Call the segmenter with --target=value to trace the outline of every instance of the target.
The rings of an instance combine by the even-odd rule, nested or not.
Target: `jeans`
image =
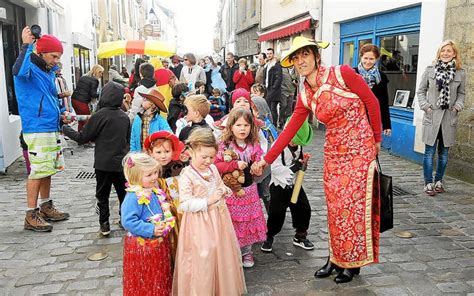
[[[440,130],[437,138],[438,148],[438,158],[436,172],[434,182],[442,180],[445,173],[446,168],[448,160],[449,147],[445,147],[444,144],[441,129]],[[433,165],[434,155],[436,152],[436,140],[433,146],[425,145],[425,151],[423,161],[423,169],[425,184],[433,183]]]
[[[269,101],[268,104],[271,111],[274,126],[277,127],[278,127],[279,120],[278,109],[278,104],[280,104],[280,101]]]

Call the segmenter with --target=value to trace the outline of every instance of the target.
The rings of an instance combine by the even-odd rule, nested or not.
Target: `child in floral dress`
[[[124,158],[124,171],[128,184],[127,194],[121,208],[121,221],[124,228],[128,231],[124,241],[123,278],[123,295],[170,295],[172,286],[170,241],[168,235],[175,225],[175,219],[170,210],[170,205],[167,201],[166,193],[162,189],[155,187],[160,166],[152,157],[143,153],[129,154]]]

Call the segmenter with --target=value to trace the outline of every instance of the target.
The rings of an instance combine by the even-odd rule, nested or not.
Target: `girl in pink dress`
[[[240,250],[232,224],[230,213],[223,198],[231,193],[230,189],[224,184],[216,168],[213,164],[218,147],[214,136],[211,130],[206,128],[196,128],[190,135],[187,142],[190,147],[191,165],[182,169],[179,181],[179,192],[180,204],[179,209],[184,213],[181,221],[173,282],[173,295],[240,295],[246,293],[245,280],[242,267]]]
[[[237,169],[244,170],[245,176],[245,182],[243,185],[245,193],[243,196],[238,196],[234,193],[226,199],[242,254],[243,266],[247,268],[253,267],[254,263],[252,251],[252,244],[266,240],[266,225],[261,204],[258,193],[257,186],[253,179],[254,169],[252,165],[261,159],[263,152],[258,141],[258,128],[255,124],[253,116],[249,110],[242,108],[234,108],[229,115],[226,126],[223,132],[219,146],[219,151],[216,157],[215,164],[221,175],[233,171]],[[225,162],[223,158],[224,151],[231,149],[239,156],[239,160],[233,160],[229,162]]]

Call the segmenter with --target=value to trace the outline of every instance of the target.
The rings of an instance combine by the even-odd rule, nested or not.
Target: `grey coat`
[[[464,69],[456,70],[455,76],[453,80],[450,84],[450,100],[449,109],[444,110],[439,108],[436,103],[438,99],[439,92],[436,85],[435,74],[435,70],[434,66],[428,66],[423,75],[417,93],[420,108],[425,112],[423,119],[422,139],[425,144],[430,146],[434,146],[440,128],[441,126],[444,145],[446,147],[453,146],[455,142],[459,113],[464,108],[466,74]],[[428,112],[429,107],[433,110]]]

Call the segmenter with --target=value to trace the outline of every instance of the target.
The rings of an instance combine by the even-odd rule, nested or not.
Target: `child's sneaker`
[[[251,252],[248,253],[242,256],[243,267],[246,268],[250,268],[254,266],[254,260],[253,253]]]
[[[310,250],[314,249],[314,245],[307,239],[306,238],[302,239],[301,239],[294,237],[293,240],[293,245],[297,246],[306,250]]]
[[[261,251],[266,252],[272,252],[272,246],[274,239],[273,237],[270,237],[266,239],[264,243],[263,243],[261,247]]]
[[[444,187],[442,180],[438,180],[438,182],[437,180],[434,186],[436,193],[441,193],[445,192]]]
[[[109,235],[111,231],[110,230],[110,224],[108,221],[103,223],[100,226],[100,231],[103,236],[107,236]]]
[[[429,183],[425,185],[424,190],[425,193],[430,196],[435,196],[436,194],[435,187],[433,183]]]

